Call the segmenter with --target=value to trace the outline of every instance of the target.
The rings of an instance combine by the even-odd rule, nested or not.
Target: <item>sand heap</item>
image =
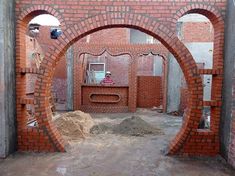
[[[143,136],[147,134],[162,134],[161,130],[155,127],[154,127],[139,117],[137,116],[133,116],[130,118],[128,118],[124,120],[119,124],[115,126],[114,125],[113,132],[116,134],[120,134],[134,136]]]
[[[154,127],[139,117],[137,116],[133,116],[130,118],[128,118],[122,121],[120,124],[114,125],[106,123],[104,124],[99,124],[92,127],[90,131],[92,134],[96,134],[109,133],[125,135],[130,136],[143,136],[149,134],[158,135],[163,133],[161,130],[155,127]]]
[[[73,139],[81,138],[85,138],[90,132],[91,127],[95,124],[94,123],[92,117],[88,114],[81,111],[73,111],[75,112],[70,112],[62,114],[54,121],[59,132],[66,137]]]

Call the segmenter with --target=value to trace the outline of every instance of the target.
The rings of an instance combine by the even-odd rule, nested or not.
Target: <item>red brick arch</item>
[[[221,94],[223,78],[223,59],[224,37],[224,18],[222,12],[221,14],[221,9],[218,9],[218,7],[211,5],[203,3],[197,3],[199,2],[196,3],[192,3],[179,9],[178,9],[173,18],[172,28],[175,28],[176,23],[179,18],[185,15],[193,13],[200,14],[208,18],[212,25],[213,25],[214,31],[214,39],[213,60],[213,66],[212,70],[216,70],[220,73],[218,74],[213,74],[211,71],[212,79],[211,100],[211,102],[216,102],[221,105],[222,99],[222,94]],[[211,109],[211,125],[210,130],[211,134],[214,134],[215,136],[214,140],[217,145],[215,148],[219,149],[219,137],[218,137],[221,112],[221,106],[212,106]]]
[[[62,29],[65,29],[66,24],[62,15],[56,10],[50,6],[46,5],[30,5],[32,6],[23,9],[22,12],[18,12],[18,16],[16,24],[16,70],[18,70],[16,74],[16,80],[17,84],[16,88],[17,110],[17,122],[18,144],[18,150],[29,151],[62,151],[64,150],[64,146],[60,145],[58,146],[54,145],[53,139],[46,129],[42,130],[42,128],[31,128],[27,127],[26,104],[33,104],[34,100],[30,99],[26,97],[26,73],[41,74],[37,69],[26,68],[26,41],[25,37],[27,29],[28,23],[35,17],[42,14],[49,14],[54,16],[60,21]],[[25,102],[27,103],[20,103]]]
[[[27,24],[35,17],[39,15],[45,14],[49,14],[53,16],[58,19],[61,24],[61,25],[63,29],[66,25],[66,21],[65,23],[64,18],[62,14],[55,9],[50,6],[46,5],[31,5],[31,6],[24,9],[23,10],[20,14],[18,18],[18,23],[23,23]]]
[[[54,68],[62,55],[64,55],[69,46],[70,46],[84,36],[96,31],[107,28],[120,27],[125,27],[138,29],[151,35],[163,43],[166,48],[174,55],[181,67],[186,79],[189,89],[190,97],[188,110],[186,114],[186,120],[178,134],[169,147],[168,153],[171,154],[184,153],[182,147],[186,142],[186,141],[197,129],[201,117],[201,113],[200,109],[202,101],[202,82],[200,77],[197,73],[197,67],[190,53],[187,49],[178,39],[170,29],[165,26],[158,23],[157,20],[149,17],[135,14],[114,12],[112,13],[108,13],[97,15],[79,22],[75,25],[68,28],[64,31],[62,36],[54,44],[50,49],[42,63],[40,69],[43,73],[42,75],[38,75],[35,91],[35,95],[36,117],[39,125],[39,129],[42,129],[48,136],[53,146],[55,146],[54,150],[64,151],[64,145],[61,138],[51,120],[51,111],[49,107],[49,98],[50,90]]]
[[[208,18],[212,24],[214,29],[214,47],[213,62],[215,67],[222,69],[223,67],[223,62],[221,62],[223,59],[223,50],[224,30],[224,20],[223,15],[222,15],[220,10],[216,7],[211,5],[201,3],[197,3],[193,4],[193,3],[178,9],[173,18],[171,26],[174,30],[175,29],[177,20],[183,16],[189,14],[193,13],[200,14]]]
[[[205,15],[213,22],[215,33],[214,70],[208,70],[209,72],[217,73],[213,76],[213,101],[220,101],[221,97],[222,76],[220,70],[223,66],[222,62],[223,32],[223,18],[220,18],[220,13],[214,5],[220,6],[223,12],[225,8],[225,3],[211,0],[206,0],[202,3],[195,1],[193,4],[190,0],[186,0],[179,3],[175,2],[164,1],[160,4],[152,1],[154,9],[151,4],[147,5],[149,9],[141,11],[140,6],[132,4],[128,1],[122,2],[112,2],[111,6],[102,6],[102,10],[97,10],[90,4],[89,8],[93,8],[93,10],[83,12],[78,18],[70,7],[75,5],[68,5],[66,1],[58,3],[55,7],[57,10],[51,8],[52,4],[46,5],[45,1],[39,0],[36,2],[17,2],[16,11],[18,16],[17,25],[17,39],[16,44],[17,62],[17,68],[22,71],[17,73],[17,97],[23,102],[25,94],[25,76],[22,75],[29,69],[24,69],[25,65],[25,33],[28,21],[35,16],[46,13],[52,14],[60,20],[64,34],[51,47],[39,70],[31,71],[39,74],[37,79],[34,102],[36,109],[36,115],[39,125],[37,128],[30,128],[26,127],[26,120],[25,107],[18,102],[17,103],[18,139],[18,146],[20,150],[49,151],[64,151],[64,142],[51,121],[51,112],[49,106],[49,93],[53,71],[57,63],[68,47],[85,35],[102,29],[114,27],[126,27],[138,29],[151,35],[161,41],[176,58],[182,68],[188,84],[190,96],[189,107],[185,115],[186,119],[180,131],[170,145],[168,153],[173,154],[210,155],[214,155],[218,153],[219,149],[218,144],[218,128],[220,112],[220,108],[216,105],[213,111],[214,114],[211,131],[206,132],[197,130],[198,124],[201,117],[202,99],[202,83],[199,74],[201,70],[197,70],[196,65],[190,53],[178,39],[175,34],[175,23],[179,17],[187,13],[197,12]],[[89,6],[78,1],[74,2],[78,11]],[[207,69],[202,71],[202,73],[207,73]],[[174,8],[169,11],[169,6]],[[92,1],[92,4],[100,5]],[[41,5],[30,5],[36,3]],[[171,21],[173,28],[169,25]],[[151,18],[148,14],[152,14]],[[160,21],[156,18],[160,17]],[[62,16],[59,12],[63,13]]]
[[[173,19],[172,21],[174,26],[171,27],[175,27],[175,25],[178,19],[183,16],[187,14],[193,13],[197,13],[205,16],[213,23],[215,24],[216,21],[221,21],[223,25],[223,16],[218,8],[218,7],[203,3],[198,3],[199,2],[195,3],[191,3],[185,6],[184,6],[177,10],[173,17]]]

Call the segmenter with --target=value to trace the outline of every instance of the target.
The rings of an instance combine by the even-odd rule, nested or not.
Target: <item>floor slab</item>
[[[91,114],[97,124],[105,122],[115,124],[120,122],[124,119],[132,116],[133,115],[137,115],[146,121],[157,127],[162,129],[165,135],[149,135],[142,137],[116,135],[114,134],[103,134],[91,136],[84,140],[70,141],[70,146],[66,153],[17,153],[4,160],[0,160],[0,175],[3,176],[58,176],[234,176],[235,172],[219,157],[215,158],[182,158],[165,156],[164,152],[167,146],[179,130],[182,122],[182,118],[178,117],[160,114],[154,111],[146,110],[138,110],[138,113],[96,114]]]

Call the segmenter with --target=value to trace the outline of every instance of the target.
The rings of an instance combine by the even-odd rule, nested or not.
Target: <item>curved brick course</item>
[[[185,114],[185,120],[179,132],[169,146],[168,154],[201,155],[216,155],[219,151],[219,141],[218,132],[221,107],[212,107],[212,119],[210,131],[200,131],[197,129],[202,113],[203,92],[202,81],[197,69],[196,63],[188,50],[175,34],[175,25],[178,17],[188,13],[199,13],[208,17],[211,21],[215,29],[214,48],[213,69],[223,69],[223,33],[224,27],[223,22],[223,18],[226,2],[222,0],[206,0],[202,3],[198,1],[192,2],[188,0],[178,2],[163,0],[161,2],[153,0],[146,1],[99,1],[79,0],[67,1],[55,0],[53,5],[49,2],[40,0],[25,0],[16,2],[17,28],[16,37],[16,51],[17,55],[16,60],[17,68],[25,68],[25,35],[28,22],[34,17],[40,14],[48,13],[53,15],[58,18],[62,25],[63,33],[61,37],[52,44],[45,56],[40,67],[40,75],[38,75],[35,90],[35,105],[36,117],[39,125],[35,128],[28,128],[26,125],[26,111],[25,106],[21,104],[17,104],[18,140],[18,149],[26,151],[65,151],[65,143],[56,129],[51,120],[50,100],[50,89],[52,82],[52,77],[57,63],[71,45],[86,35],[102,29],[117,27],[125,27],[138,29],[158,39],[174,56],[177,60],[185,76],[189,92],[189,99],[188,108]],[[212,100],[221,101],[222,78],[222,74],[213,75],[213,81]],[[25,97],[25,76],[17,73],[17,98]],[[130,84],[137,84],[134,81]]]

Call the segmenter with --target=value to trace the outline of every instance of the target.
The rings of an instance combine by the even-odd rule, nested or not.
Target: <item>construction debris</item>
[[[105,134],[109,133],[112,133],[113,127],[113,125],[109,123],[100,123],[102,124],[95,125],[90,129],[90,133],[93,134],[103,134],[107,133]]]
[[[157,111],[159,113],[163,113],[163,109],[162,105],[161,105],[157,107],[155,106],[150,109],[153,111]]]
[[[81,111],[73,111],[75,112],[70,112],[62,114],[57,117],[54,122],[55,122],[57,128],[62,135],[69,139],[73,139],[84,138],[88,135],[89,135],[91,127],[95,124],[94,123],[92,117],[88,114]]]
[[[98,134],[109,133],[125,135],[130,136],[143,136],[149,134],[158,135],[163,133],[161,130],[155,127],[154,127],[139,117],[137,116],[133,116],[130,118],[128,118],[124,120],[119,124],[115,125],[109,124],[108,123],[95,125],[95,126],[91,128],[91,133],[94,134]]]
[[[176,111],[173,111],[166,114],[176,116],[181,116],[182,114],[180,112]]]

